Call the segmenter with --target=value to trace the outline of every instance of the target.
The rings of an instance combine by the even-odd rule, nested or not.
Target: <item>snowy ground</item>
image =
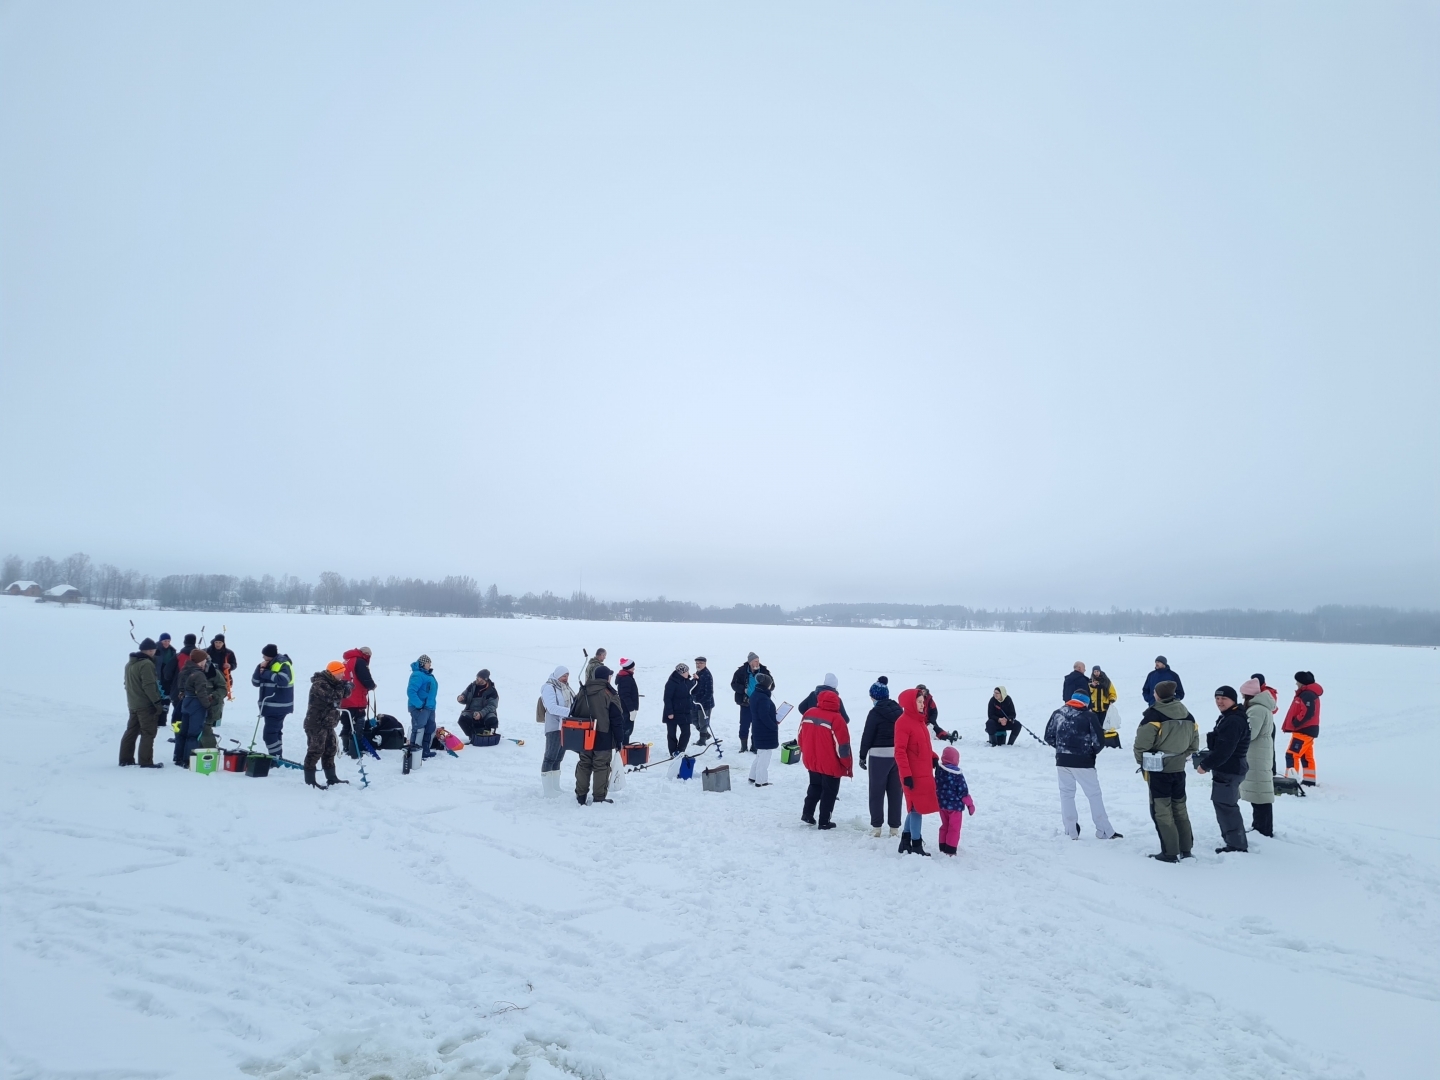
[[[0,597],[0,719],[12,734],[0,795],[0,1053],[5,1077],[530,1077],[811,1076],[862,1077],[1433,1077],[1440,1048],[1440,823],[1431,757],[1440,657],[1435,651],[1250,642],[865,630],[247,615],[226,616],[230,642],[248,666],[266,641],[278,642],[305,676],[353,644],[374,647],[381,709],[401,714],[408,661],[431,654],[447,704],[482,664],[496,673],[506,731],[527,745],[463,751],[402,778],[397,753],[368,769],[373,785],[316,794],[292,771],[264,779],[116,769],[130,613],[71,610]],[[737,790],[717,795],[653,772],[632,777],[611,807],[541,799],[534,699],[549,668],[600,645],[639,660],[643,738],[664,741],[656,716],[662,678],[676,660],[708,654],[722,686],[749,648],[760,652],[792,703],[832,669],[857,720],[873,677],[888,672],[895,687],[926,681],[953,725],[979,813],[966,823],[960,858],[907,859],[868,835],[863,780],[843,786],[836,831],[820,835],[797,821],[805,773],[775,764],[775,786],[756,792],[743,782],[749,758],[727,753]],[[1008,750],[980,745],[984,700],[995,683],[1008,685],[1025,721],[1042,722],[1072,661],[1103,664],[1121,689],[1126,747],[1139,713],[1138,687],[1157,650],[1171,656],[1207,729],[1211,689],[1261,670],[1284,689],[1296,667],[1312,668],[1326,687],[1317,794],[1276,806],[1277,838],[1252,838],[1252,855],[1221,857],[1205,781],[1190,780],[1198,860],[1168,867],[1142,857],[1156,846],[1129,750],[1100,759],[1108,806],[1124,841],[1061,838],[1051,756],[1028,737]],[[219,629],[220,616],[144,612],[139,634]],[[245,685],[220,732],[250,742],[253,694]],[[292,756],[304,747],[297,717],[286,737]],[[722,732],[733,736],[735,708],[724,706]]]

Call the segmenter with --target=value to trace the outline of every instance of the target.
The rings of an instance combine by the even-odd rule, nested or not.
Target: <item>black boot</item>
[[[909,853],[912,849],[912,841],[910,835],[908,833],[902,833],[898,848],[898,853]]]
[[[304,770],[305,783],[321,791],[326,790],[326,786],[317,783],[316,776],[316,769],[312,766],[306,766]]]
[[[922,838],[916,838],[911,841],[910,853],[921,855],[927,857],[931,857],[931,853],[924,849]]]
[[[333,786],[337,784],[348,784],[348,781],[339,779],[333,764],[324,767],[326,780],[329,786]]]
[[[1149,858],[1168,863],[1174,863],[1178,862],[1177,856],[1168,854],[1162,853],[1148,855]]]

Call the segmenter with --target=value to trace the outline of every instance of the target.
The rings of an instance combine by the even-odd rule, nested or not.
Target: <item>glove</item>
[[[913,789],[914,787],[914,780],[913,776],[906,776],[903,781],[904,788]]]
[[[862,759],[859,761],[859,765],[862,770],[868,771],[868,767],[866,761]]]
[[[975,808],[973,800],[968,794],[962,800],[963,804],[968,811],[969,815],[973,816],[975,812]]]

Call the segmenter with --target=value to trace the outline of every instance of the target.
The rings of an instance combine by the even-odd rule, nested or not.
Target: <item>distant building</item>
[[[61,584],[43,592],[41,596],[41,601],[52,602],[68,603],[77,602],[80,598],[80,591],[76,587],[65,584]]]
[[[18,580],[5,587],[4,593],[8,595],[17,595],[37,597],[42,594],[42,588],[37,582],[26,580]]]

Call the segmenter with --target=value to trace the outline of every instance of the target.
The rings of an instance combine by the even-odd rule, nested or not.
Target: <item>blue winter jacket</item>
[[[412,673],[409,679],[407,687],[408,704],[411,709],[435,709],[437,702],[438,682],[433,673],[425,671],[420,665],[419,661],[414,661],[411,666]]]
[[[1044,742],[1056,749],[1056,767],[1079,768],[1094,768],[1096,756],[1104,744],[1104,731],[1099,716],[1087,708],[1080,709],[1067,705],[1053,712],[1046,727]]]
[[[1153,705],[1155,700],[1155,686],[1164,681],[1174,681],[1177,687],[1175,695],[1176,700],[1183,700],[1185,694],[1183,684],[1179,676],[1168,667],[1152,670],[1145,681],[1142,690],[1142,695],[1147,704]]]
[[[953,773],[937,765],[934,772],[938,804],[942,810],[955,811],[963,809],[963,799],[969,794],[968,785],[962,772]]]
[[[751,726],[751,746],[755,749],[777,749],[779,744],[778,733],[777,711],[770,693],[757,686],[750,694]]]
[[[258,666],[252,676],[252,685],[259,688],[259,710],[267,717],[283,716],[292,712],[294,707],[293,666],[288,655],[280,654],[273,660]]]

